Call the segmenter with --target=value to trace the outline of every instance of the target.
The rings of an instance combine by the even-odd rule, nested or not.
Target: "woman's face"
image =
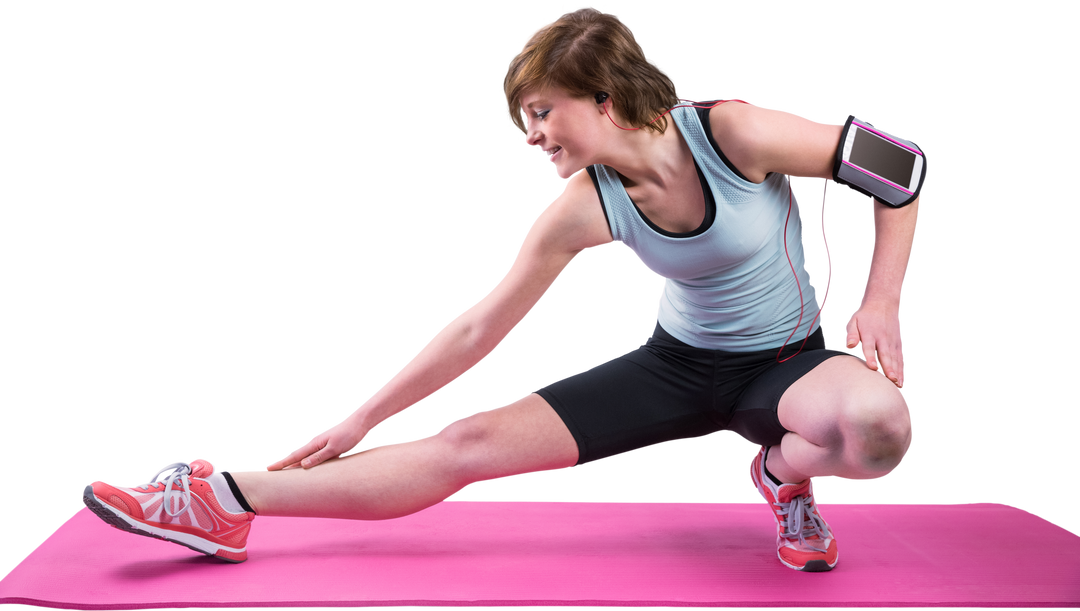
[[[527,144],[538,146],[549,155],[560,177],[568,178],[578,171],[596,162],[596,158],[603,140],[606,117],[601,106],[594,99],[572,97],[560,89],[550,89],[537,92],[530,92],[522,97],[522,107],[525,114],[527,131]]]

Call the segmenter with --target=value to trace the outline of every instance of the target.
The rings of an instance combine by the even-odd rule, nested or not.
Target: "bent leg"
[[[798,482],[812,476],[831,475],[855,479],[882,477],[896,467],[906,452],[911,440],[910,420],[906,403],[897,388],[882,375],[869,369],[859,359],[840,356],[826,360],[789,387],[782,397],[778,407],[778,419],[788,431],[779,445],[770,448],[767,467],[770,472],[783,482]]]
[[[572,466],[578,461],[578,448],[574,438],[554,410],[539,395],[533,394],[509,406],[475,415],[452,424],[435,436],[413,442],[381,447],[327,462],[313,468],[231,474],[251,506],[261,515],[344,518],[353,519],[386,519],[404,516],[438,503],[470,483],[517,474]]]

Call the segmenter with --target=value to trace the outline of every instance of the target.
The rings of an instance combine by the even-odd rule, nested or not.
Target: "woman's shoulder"
[[[829,178],[840,135],[841,126],[816,123],[786,112],[767,109],[747,104],[734,104],[726,103],[711,110],[712,135],[731,161],[753,182],[762,182],[769,173],[776,172],[790,175]]]
[[[613,241],[602,199],[596,186],[588,172],[583,170],[578,172],[569,179],[563,192],[549,207],[545,213],[552,231],[571,242],[575,251]]]
[[[709,135],[717,148],[723,152],[724,160],[744,178],[756,182],[753,177],[761,148],[767,132],[768,111],[747,103],[732,100],[713,107],[709,112]]]

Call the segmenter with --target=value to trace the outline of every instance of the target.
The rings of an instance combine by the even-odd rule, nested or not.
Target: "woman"
[[[841,130],[739,102],[679,107],[672,82],[646,60],[630,32],[614,17],[588,9],[567,15],[537,33],[511,65],[504,84],[511,115],[531,145],[543,148],[568,186],[532,227],[510,272],[489,295],[446,327],[411,363],[347,419],[261,473],[216,473],[207,461],[173,465],[169,478],[134,488],[118,488],[98,482],[86,488],[85,503],[110,524],[132,532],[158,536],[233,562],[246,560],[246,537],[255,514],[366,519],[397,518],[433,505],[473,482],[533,471],[567,467],[663,441],[731,429],[763,447],[752,463],[752,479],[772,509],[778,524],[778,558],[791,569],[829,571],[838,561],[836,542],[814,504],[809,478],[820,474],[862,479],[884,476],[900,462],[911,440],[907,407],[898,389],[904,383],[898,320],[899,297],[919,203],[896,209],[875,203],[876,247],[864,301],[848,325],[848,347],[862,343],[866,361],[824,348],[814,295],[802,266],[801,235],[785,175],[830,177]],[[640,350],[526,396],[514,404],[457,421],[432,438],[370,450],[342,459],[375,425],[447,384],[487,355],[528,312],[577,252],[617,239],[632,247],[651,268],[668,277],[655,334]]]

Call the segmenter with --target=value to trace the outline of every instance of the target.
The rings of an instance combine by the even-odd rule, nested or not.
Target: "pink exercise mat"
[[[821,508],[839,539],[840,565],[830,573],[804,574],[783,567],[775,557],[773,522],[765,505],[715,504],[491,503],[447,502],[403,519],[375,522],[259,517],[248,541],[249,561],[239,565],[225,564],[174,544],[123,533],[106,525],[87,510],[80,511],[0,583],[0,602],[77,609],[133,609],[157,607],[459,605],[726,606],[978,606],[1080,606],[1080,537],[1020,510],[1002,505],[828,505]]]

